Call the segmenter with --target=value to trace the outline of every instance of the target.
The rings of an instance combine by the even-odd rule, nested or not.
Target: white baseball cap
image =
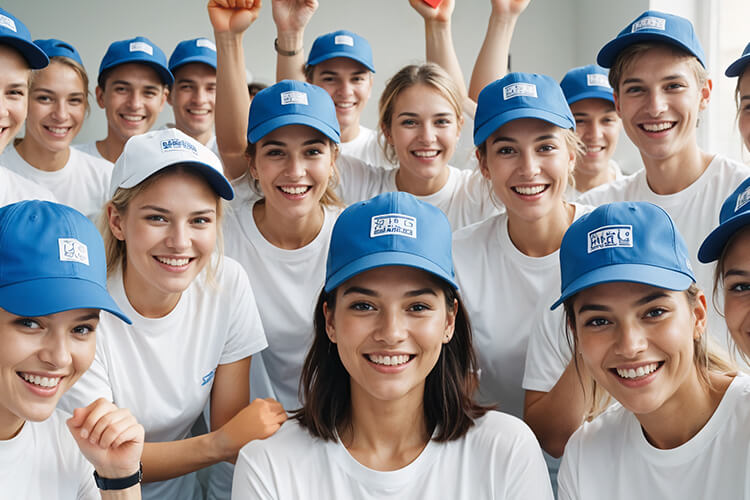
[[[227,200],[231,200],[235,196],[231,185],[222,172],[223,168],[220,160],[211,150],[179,130],[170,128],[153,131],[131,137],[125,145],[122,153],[115,163],[109,189],[109,199],[113,197],[118,188],[133,188],[149,177],[167,167],[178,165],[193,168],[204,177],[218,195]]]

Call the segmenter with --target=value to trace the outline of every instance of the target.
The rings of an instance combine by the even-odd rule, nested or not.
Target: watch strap
[[[142,480],[142,463],[139,463],[139,468],[137,472],[132,475],[120,478],[104,478],[98,475],[99,474],[94,470],[94,477],[97,487],[101,490],[121,490],[129,488],[141,482]]]

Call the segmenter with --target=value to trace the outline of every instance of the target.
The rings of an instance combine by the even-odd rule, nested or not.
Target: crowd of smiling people
[[[105,139],[72,146],[89,108],[89,78],[76,48],[59,39],[34,40],[22,21],[0,8],[0,462],[0,497],[16,499],[157,499],[478,498],[513,499],[750,498],[750,379],[744,372],[750,352],[750,167],[700,148],[696,136],[700,112],[708,106],[712,88],[705,54],[689,20],[668,13],[646,10],[600,49],[596,63],[570,70],[559,83],[545,74],[505,73],[511,36],[529,0],[493,0],[488,28],[467,88],[450,36],[454,0],[408,0],[425,21],[426,63],[405,66],[388,80],[378,103],[378,131],[360,124],[375,72],[370,44],[346,29],[318,36],[306,56],[301,42],[317,1],[272,0],[278,82],[251,96],[247,86],[243,37],[260,13],[258,0],[209,0],[207,14],[215,36],[181,41],[169,58],[145,36],[113,42],[101,61],[94,94],[108,121]],[[725,74],[737,80],[738,127],[750,151],[750,43]],[[625,176],[613,159],[621,127],[639,151],[643,168]],[[166,101],[173,107],[175,125],[151,130]],[[456,154],[461,134],[469,131],[476,149],[471,159]]]

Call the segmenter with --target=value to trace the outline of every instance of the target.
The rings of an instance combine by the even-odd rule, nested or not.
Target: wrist
[[[285,49],[280,46],[278,38],[275,38],[273,44],[274,50],[281,56],[288,57],[292,57],[302,53],[303,49],[301,44],[292,49]]]
[[[140,461],[136,469],[129,468],[129,472],[125,472],[115,469],[104,468],[95,470],[94,475],[95,483],[100,490],[123,490],[141,483],[142,479],[142,465]]]
[[[304,41],[304,31],[297,31],[283,32],[279,31],[276,38],[278,47],[280,50],[291,51],[302,48]]]
[[[224,461],[228,461],[231,457],[231,452],[226,444],[226,439],[224,439],[223,432],[221,428],[217,429],[202,436],[207,440],[206,449],[209,455],[209,458],[212,463],[216,463]]]

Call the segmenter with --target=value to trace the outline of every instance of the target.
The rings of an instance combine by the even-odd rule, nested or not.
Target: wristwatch
[[[98,475],[99,474],[94,470],[94,477],[97,487],[101,490],[122,490],[138,484],[142,481],[142,463],[139,463],[139,470],[132,475],[120,478],[104,478]]]
[[[303,47],[297,48],[299,49],[290,50],[292,51],[288,50],[281,49],[278,45],[278,38],[274,39],[274,50],[279,54],[283,56],[288,57],[294,56],[302,52],[303,48]]]

